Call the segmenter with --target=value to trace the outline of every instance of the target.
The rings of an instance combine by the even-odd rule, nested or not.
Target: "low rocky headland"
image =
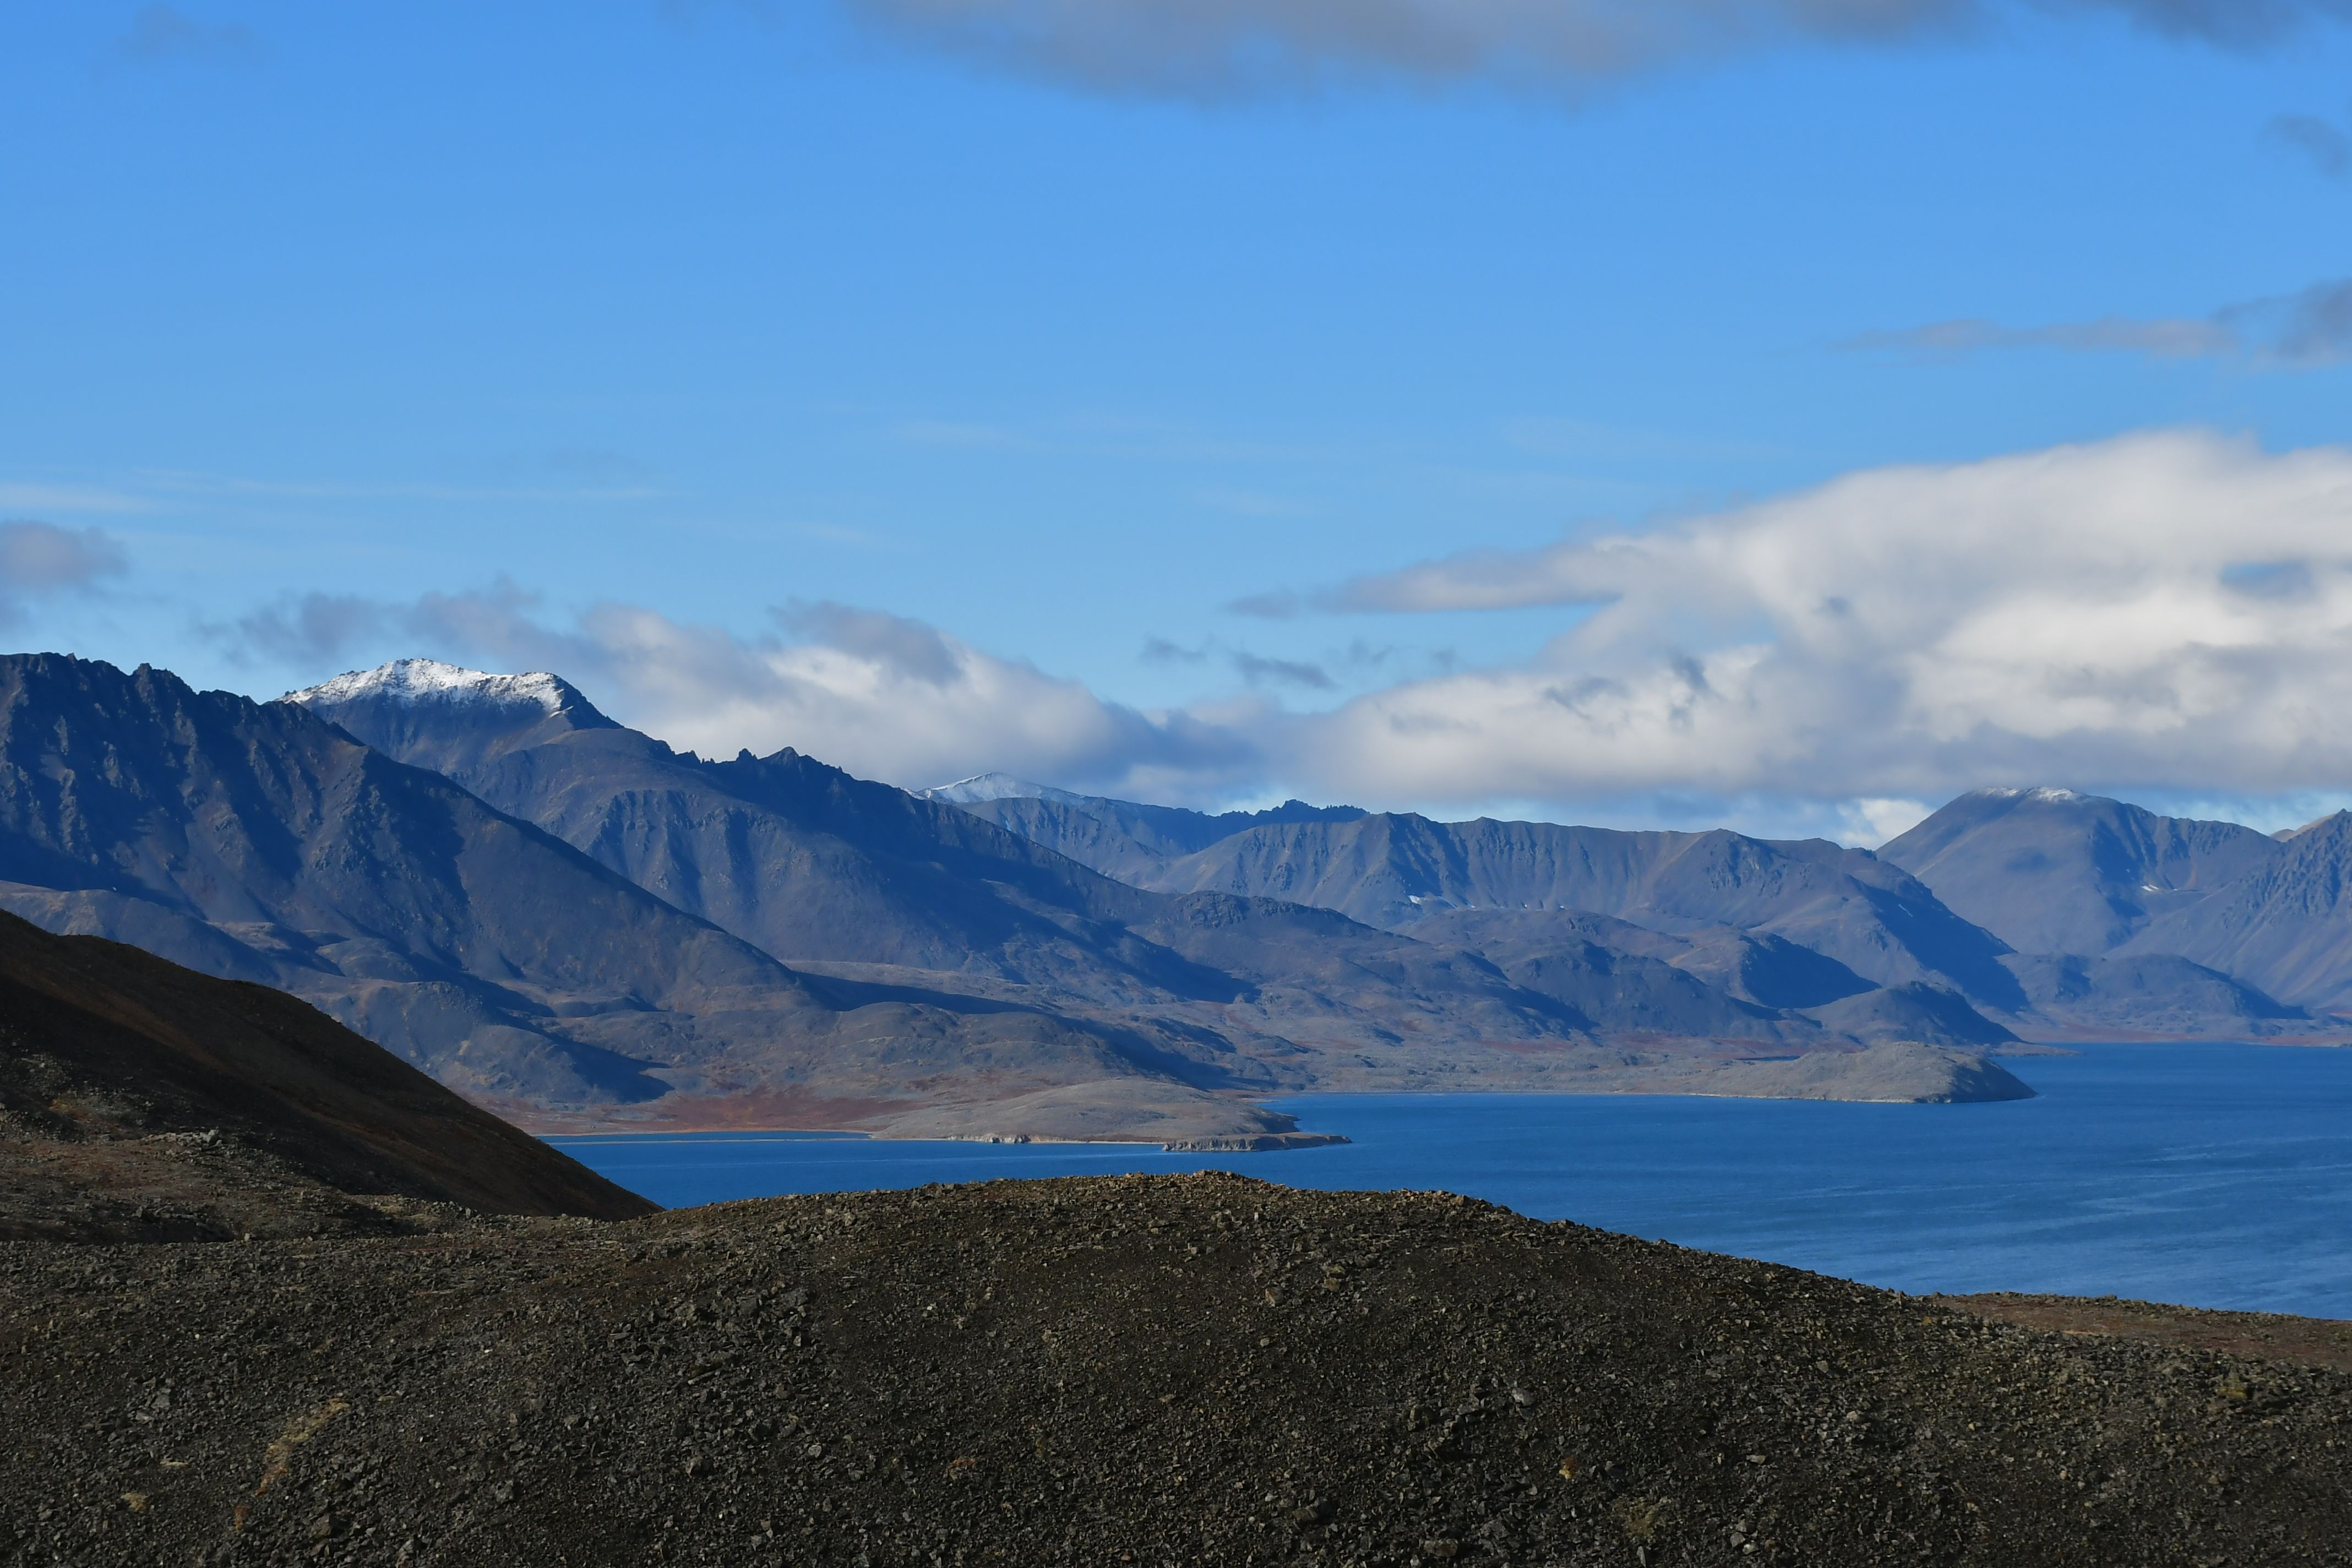
[[[1216,1174],[1031,1182],[740,1203],[623,1221],[478,1217],[422,1234],[173,1245],[0,1245],[0,1560],[19,1563],[1245,1563],[2315,1564],[2344,1562],[2352,1530],[2352,1378],[2234,1319],[2224,1349],[2115,1302],[2092,1325],[2023,1327],[2024,1305],[1913,1300],[1816,1275],[1551,1223],[1439,1194],[1320,1194]]]

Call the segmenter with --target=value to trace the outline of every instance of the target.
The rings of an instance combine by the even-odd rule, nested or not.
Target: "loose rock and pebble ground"
[[[1579,1564],[2312,1564],[2352,1562],[2352,1379],[2336,1370],[2112,1332],[2063,1334],[1799,1271],[1550,1223],[1441,1194],[1317,1194],[1209,1174],[1024,1182],[739,1203],[630,1220],[484,1218],[416,1234],[132,1246],[26,1240],[0,1246],[0,1553],[8,1563]]]

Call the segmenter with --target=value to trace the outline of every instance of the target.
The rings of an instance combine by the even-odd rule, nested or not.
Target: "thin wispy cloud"
[[[71,529],[33,520],[0,521],[0,626],[17,625],[31,602],[61,594],[87,592],[128,571],[128,563],[117,543],[101,531],[91,528]]]
[[[2266,135],[2306,156],[2324,174],[2339,179],[2352,173],[2352,132],[2319,116],[2297,113],[2274,118],[2267,129]]]
[[[2135,318],[2113,316],[2088,321],[2017,328],[1980,320],[1957,320],[1908,329],[1862,333],[1838,345],[1852,351],[1889,353],[1921,360],[1948,360],[1990,351],[2041,348],[2076,352],[2136,353],[2162,358],[2235,358],[2270,368],[2300,369],[2336,363],[2352,355],[2352,278],[2318,283],[2300,291],[2232,305],[2200,318]]]
[[[847,0],[853,10],[903,36],[978,58],[1101,90],[1203,97],[1293,90],[1335,78],[1373,76],[1438,84],[1485,79],[1554,88],[1596,82],[1675,62],[1799,42],[1882,43],[1976,32],[2025,11],[2119,15],[2157,32],[2232,47],[2259,47],[2310,23],[2352,16],[2352,0]]]
[[[252,33],[241,26],[206,22],[168,4],[149,4],[135,12],[125,33],[115,43],[115,52],[121,58],[148,63],[236,58],[253,49],[257,42]]]
[[[0,510],[54,513],[125,513],[145,510],[147,503],[139,497],[116,490],[77,486],[37,483],[0,483]]]
[[[1307,608],[1305,597],[1295,592],[1284,590],[1261,593],[1244,596],[1229,602],[1224,607],[1227,613],[1261,619],[1286,620],[1295,618]]]
[[[1208,654],[1206,647],[1189,647],[1158,637],[1147,638],[1138,657],[1140,662],[1156,665],[1179,664],[1196,665],[1206,661]]]
[[[139,488],[153,496],[244,498],[308,500],[415,500],[443,502],[485,501],[559,504],[677,499],[680,491],[645,483],[589,483],[557,485],[509,484],[459,484],[427,481],[361,482],[294,480],[178,470],[147,470],[134,476]]]
[[[1239,650],[1232,656],[1234,669],[1249,686],[1287,685],[1325,691],[1337,689],[1337,683],[1324,668],[1311,662],[1265,657]]]

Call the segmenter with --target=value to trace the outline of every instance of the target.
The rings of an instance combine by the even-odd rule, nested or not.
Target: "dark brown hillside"
[[[296,998],[260,985],[202,976],[136,949],[92,937],[55,937],[12,915],[0,913],[0,1104],[10,1135],[0,1155],[0,1236],[205,1234],[204,1212],[257,1184],[283,1197],[286,1186],[448,1203],[491,1213],[624,1218],[655,1212],[654,1206],[487,1112]]]
[[[1911,1300],[1814,1274],[1529,1219],[1443,1194],[1310,1193],[1212,1175],[1029,1182],[734,1203],[613,1226],[520,1220],[425,1236],[192,1247],[0,1247],[0,1563],[457,1565],[692,1563],[888,1568],[1318,1564],[1324,1568],[2163,1568],[2344,1564],[2352,1533],[2352,1380],[2263,1342],[2253,1355],[2136,1336],[2131,1321],[2080,1336],[1997,1323],[1969,1304]]]

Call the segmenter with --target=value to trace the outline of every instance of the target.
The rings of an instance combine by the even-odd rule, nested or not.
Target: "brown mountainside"
[[[623,1218],[654,1212],[654,1206],[487,1112],[296,998],[261,985],[200,975],[131,947],[91,937],[58,937],[0,912],[0,1111],[10,1133],[0,1163],[0,1236],[201,1236],[238,1188],[285,1199],[288,1187],[456,1204],[490,1213]],[[297,1194],[295,1207],[315,1215],[320,1193]]]

